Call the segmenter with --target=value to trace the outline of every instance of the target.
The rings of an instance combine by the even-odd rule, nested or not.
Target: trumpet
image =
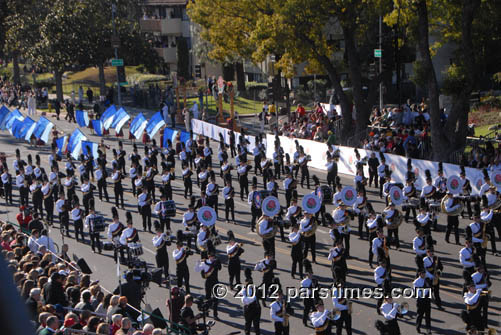
[[[398,313],[404,315],[408,313],[409,309],[409,304],[406,302],[401,303],[403,304],[398,304],[397,311],[398,309]]]
[[[329,312],[328,319],[335,321],[339,320],[341,316],[341,311],[337,309],[333,309],[333,310]]]

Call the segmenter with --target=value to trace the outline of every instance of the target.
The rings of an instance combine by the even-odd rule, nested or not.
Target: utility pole
[[[381,112],[383,108],[383,86],[382,79],[379,84],[379,108]],[[383,42],[382,35],[382,17],[380,14],[379,19],[379,48],[382,52],[382,40]],[[383,70],[383,68],[382,53],[381,56],[379,59],[379,74],[381,74]]]
[[[116,5],[112,3],[112,16],[113,36],[113,40],[112,38],[115,56],[115,59],[118,59],[118,48],[120,44],[120,41],[117,35],[116,30],[115,20],[116,10]],[[120,108],[121,104],[121,91],[119,73],[119,68],[117,65],[117,80],[116,85],[117,83],[117,89],[118,105]]]

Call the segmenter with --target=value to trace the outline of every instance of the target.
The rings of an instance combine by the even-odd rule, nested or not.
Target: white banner
[[[311,155],[311,160],[308,164],[308,166],[322,170],[326,170],[326,153],[328,149],[326,144],[309,140],[296,139],[280,136],[279,139],[284,152],[289,154],[292,161],[296,146],[295,140],[304,148],[305,155]],[[392,180],[405,184],[407,169],[407,157],[391,154],[384,154],[386,159],[386,163],[392,171]],[[413,172],[416,174],[416,181],[415,186],[419,189],[425,185],[425,170],[430,170],[433,180],[437,176],[438,162],[416,159],[412,159]],[[340,152],[340,158],[338,162],[338,173],[354,176],[356,173],[354,163],[356,159],[354,148],[341,146],[335,146]],[[471,168],[465,167],[466,177],[470,180],[474,194],[479,192],[480,188],[483,183],[483,175],[480,169]],[[444,163],[443,166],[445,176],[460,175],[460,165]],[[275,136],[268,134],[266,138],[267,144],[267,149],[266,154],[269,159],[273,158]],[[372,151],[361,149],[357,149],[362,159],[365,157],[369,158]],[[365,164],[364,171],[365,175],[368,176],[368,166]],[[375,151],[377,159],[379,159],[379,153]]]
[[[213,140],[219,141],[219,134],[222,134],[226,144],[229,145],[230,139],[230,135],[229,137],[230,130],[213,124],[196,119],[191,119],[191,126],[194,134],[205,136]],[[250,143],[247,147],[251,154],[255,146],[255,136],[246,135],[245,137]],[[235,137],[235,142],[237,146],[240,142],[240,133],[234,131]]]

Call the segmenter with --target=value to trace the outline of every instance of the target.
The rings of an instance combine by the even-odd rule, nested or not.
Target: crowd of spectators
[[[18,289],[21,299],[25,302],[27,309],[38,335],[63,334],[72,334],[71,330],[81,330],[91,333],[109,335],[159,335],[163,334],[162,330],[148,323],[141,327],[137,326],[136,316],[128,303],[126,295],[121,296],[107,292],[100,286],[98,281],[92,281],[90,275],[81,273],[76,266],[67,256],[68,250],[67,244],[62,246],[60,256],[48,251],[47,239],[43,240],[33,235],[38,234],[37,229],[33,229],[32,236],[28,237],[9,223],[2,223],[0,227],[2,241],[0,247],[2,256],[6,261],[8,269],[12,272],[14,282]],[[35,226],[28,224],[28,229]]]

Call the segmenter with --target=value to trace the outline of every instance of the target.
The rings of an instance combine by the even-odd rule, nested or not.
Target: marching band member
[[[208,183],[209,174],[206,168],[205,162],[201,163],[200,164],[200,174],[199,172],[198,177],[200,184],[200,188],[201,192],[205,192],[207,187]]]
[[[210,168],[212,168],[212,156],[213,152],[210,146],[210,143],[208,138],[207,138],[205,143],[205,147],[203,149],[203,154],[205,165]]]
[[[415,262],[418,270],[424,267],[423,262],[423,260],[427,253],[426,246],[426,241],[424,233],[422,228],[417,223],[416,227],[416,231],[417,235],[413,240],[413,249],[416,255],[415,256]]]
[[[83,226],[82,215],[84,214],[80,207],[79,202],[77,197],[75,196],[73,200],[73,205],[74,207],[71,212],[71,216],[73,221],[75,232],[75,238],[78,242],[79,241],[78,236],[80,233],[82,240],[82,242],[85,242],[85,240],[83,232]]]
[[[202,276],[205,280],[205,297],[209,302],[212,306],[214,313],[214,319],[218,320],[218,312],[217,308],[219,299],[214,296],[214,287],[219,283],[218,276],[218,272],[222,269],[221,262],[215,257],[215,251],[210,251],[208,259],[204,259],[197,261],[194,271],[201,272]]]
[[[476,288],[474,283],[468,283],[468,291],[463,295],[466,311],[461,312],[461,317],[468,327],[474,326],[478,330],[483,331],[486,325],[483,321],[487,319],[487,315],[483,315],[482,310],[483,301],[482,290],[481,288]]]
[[[193,173],[189,167],[187,163],[185,163],[182,167],[182,176],[185,189],[184,194],[184,198],[187,199],[188,193],[190,197],[191,197],[193,193],[192,188],[192,181],[191,176]]]
[[[433,241],[431,234],[432,219],[432,215],[431,213],[427,211],[426,207],[425,205],[420,207],[420,212],[416,220],[419,224],[419,225],[422,229],[427,241],[428,245],[432,245]]]
[[[219,163],[220,169],[220,177],[223,178],[223,170],[222,168],[225,161],[227,161],[228,157],[228,155],[226,151],[226,145],[223,143],[219,145],[218,156]]]
[[[401,334],[399,327],[397,318],[402,315],[398,313],[398,304],[393,303],[393,300],[391,296],[387,296],[384,298],[384,302],[379,309],[380,309],[381,313],[385,318],[385,322],[384,326],[388,334],[397,335]]]
[[[254,149],[253,147],[254,165],[254,174],[257,175],[258,175],[258,169],[260,174],[263,174],[262,168],[260,163],[261,163],[262,158],[261,151],[258,145],[255,145]]]
[[[263,239],[262,244],[263,242],[264,253],[270,253],[275,255],[275,235],[273,234],[269,237],[263,237],[271,233],[276,229],[273,223],[272,224],[272,219],[268,216],[263,214],[261,218],[259,219],[258,224],[258,230],[259,234]]]
[[[374,280],[377,286],[377,287],[381,292],[378,293],[387,294],[391,289],[391,271],[385,259],[383,259],[379,264],[379,266],[375,268],[374,273]],[[377,302],[377,311],[379,315],[380,309],[383,303],[384,299],[381,297]]]
[[[488,227],[490,237],[493,254],[497,254],[495,241],[496,241],[494,228],[497,230],[499,238],[501,238],[501,206],[495,207],[497,202],[501,200],[501,195],[493,184],[489,189],[488,193],[484,194],[487,199],[483,206],[484,212],[488,210],[492,214],[492,218],[488,223],[487,229]]]
[[[12,199],[12,177],[8,171],[8,167],[6,166],[5,165],[3,173],[1,175],[1,179],[3,186],[4,190],[4,194],[6,201],[7,206],[10,202],[11,206],[13,204]]]
[[[75,194],[75,187],[77,183],[73,175],[73,174],[72,170],[68,169],[66,171],[67,176],[64,180],[63,184],[66,190],[66,198],[69,200],[73,199],[73,197]]]
[[[387,207],[389,203],[389,196],[390,190],[394,183],[392,181],[392,176],[391,178],[392,173],[391,170],[387,169],[386,173],[385,182],[383,186],[382,194],[383,194],[385,201]]]
[[[146,165],[145,163],[146,171],[144,183],[144,188],[148,189],[148,195],[152,198],[153,202],[156,202],[155,191],[155,187],[154,178],[157,173],[156,169],[154,167],[151,158]],[[170,181],[169,177],[167,177],[167,180]],[[164,182],[164,180],[162,177],[162,181]]]
[[[266,190],[269,191],[272,196],[278,197],[278,188],[279,190],[278,184],[275,180],[275,176],[272,174],[270,174],[269,177],[269,181],[266,185]]]
[[[485,329],[488,327],[488,308],[490,295],[490,291],[489,289],[491,285],[490,276],[482,265],[478,266],[478,271],[471,275],[471,280],[477,290],[481,289],[484,293],[482,297],[482,323]]]
[[[283,167],[283,163],[284,151],[282,147],[280,146],[280,142],[275,141],[275,150],[273,154],[274,175],[275,178],[280,179],[281,173],[281,169],[284,170]]]
[[[216,183],[215,175],[213,171],[211,171],[210,174],[210,182],[207,186],[206,188],[206,192],[208,200],[208,206],[212,207],[215,211],[217,216],[218,212],[218,199],[219,187]]]
[[[336,185],[336,179],[338,171],[337,161],[338,157],[336,154],[333,156],[328,156],[327,161],[326,168],[327,166],[327,183],[330,188],[335,189]]]
[[[305,289],[307,294],[303,299],[304,307],[303,313],[303,317],[302,321],[304,326],[307,326],[307,322],[309,314],[313,310],[315,306],[314,302],[315,298],[315,293],[314,288],[318,288],[318,280],[313,277],[313,271],[312,266],[310,261],[304,258],[303,262],[306,278],[301,281],[301,288]]]
[[[451,192],[447,191],[446,196],[448,197],[445,203],[445,209],[447,213],[447,227],[445,237],[445,241],[449,244],[449,237],[452,231],[454,231],[455,237],[456,245],[460,245],[459,240],[459,219],[458,215],[451,215],[448,213],[452,213],[461,207],[459,198],[453,196]]]
[[[313,175],[312,178],[314,182],[314,191],[311,193],[315,195],[319,198],[321,204],[320,209],[315,214],[315,220],[319,221],[318,220],[319,216],[321,216],[321,224],[325,226],[327,221],[325,216],[326,212],[326,210],[323,197],[324,196],[322,190],[320,186],[320,181],[316,175]]]
[[[466,228],[466,238],[471,239],[475,248],[475,253],[482,265],[486,266],[486,250],[483,245],[486,234],[486,227],[484,227],[485,223],[482,222],[479,213],[475,212],[473,216],[474,222],[470,223]]]
[[[340,181],[339,175],[336,180],[336,189],[333,191],[337,191],[334,193],[333,200],[333,205],[338,206],[339,202],[343,201],[342,200],[342,193],[343,187]]]
[[[34,212],[38,212],[40,215],[41,219],[43,219],[43,194],[41,190],[41,186],[40,181],[36,180],[35,180],[33,184],[30,185],[30,191],[32,194],[32,199],[34,210]]]
[[[254,285],[253,286],[253,281],[250,268],[245,268],[245,284],[241,291],[239,296],[241,297],[244,308],[243,308],[245,323],[244,329],[246,335],[250,335],[251,324],[253,325],[255,334],[260,334],[260,325],[261,309],[260,305],[258,301],[258,294],[256,294],[256,289]]]
[[[381,152],[379,153],[380,157],[380,163],[377,168],[377,172],[379,179],[379,197],[382,198],[383,194],[383,188],[384,184],[386,181],[386,172],[388,168],[388,167],[385,162],[385,158],[383,153]]]
[[[352,335],[352,320],[350,303],[345,295],[344,285],[344,281],[338,280],[335,285],[332,292],[333,292],[332,302],[335,310],[337,310],[341,312],[340,318],[336,322],[336,335],[342,335],[343,323],[346,329],[347,335]]]
[[[438,162],[438,175],[434,182],[434,186],[436,189],[436,197],[437,199],[441,199],[446,194],[447,190],[447,180],[448,179],[443,176],[443,166],[442,162]]]
[[[183,225],[185,228],[184,239],[186,239],[188,248],[191,248],[191,239],[198,235],[198,229],[197,216],[195,212],[195,207],[191,202],[188,207],[188,211],[183,214]],[[195,242],[195,247],[198,252],[198,249],[196,241]]]
[[[267,185],[267,183],[270,177],[273,173],[271,169],[271,163],[263,154],[260,165],[261,167],[263,179],[263,185]]]
[[[342,201],[339,201],[339,205],[334,211],[332,216],[337,227],[339,239],[344,240],[344,244],[346,256],[346,258],[350,258],[350,233],[351,229],[349,225],[349,220],[347,223],[349,213],[346,209],[346,207]]]
[[[307,188],[310,189],[310,179],[309,175],[308,164],[309,158],[305,155],[304,151],[301,146],[301,152],[298,159],[299,166],[301,170],[301,187],[304,188],[303,182],[304,183],[305,179],[307,183]]]
[[[242,201],[244,201],[244,196],[249,196],[248,183],[248,172],[250,168],[245,161],[240,161],[240,163],[237,169],[238,177],[240,188],[240,196]]]
[[[463,277],[466,283],[471,279],[471,275],[474,273],[475,263],[475,256],[474,252],[473,244],[471,239],[467,237],[465,241],[465,247],[460,250],[459,255],[459,260],[463,268]]]
[[[146,231],[147,227],[149,232],[152,232],[151,227],[151,202],[148,191],[146,187],[142,187],[142,191],[138,196],[138,203],[139,213],[141,214],[143,226],[143,231],[147,232]]]
[[[155,220],[154,222],[154,226],[156,234],[152,239],[153,244],[156,249],[155,260],[156,260],[157,268],[161,268],[167,281],[169,277],[169,259],[168,255],[167,246],[171,246],[170,236],[170,232],[165,233],[162,226],[159,221]]]
[[[292,172],[287,172],[286,177],[283,182],[283,186],[285,191],[286,204],[286,208],[290,206],[291,199],[293,198],[293,194],[296,187],[296,182],[293,178],[292,176]]]
[[[413,213],[413,217],[415,218],[417,217],[416,212],[416,208],[410,202],[410,200],[415,199],[417,199],[417,193],[416,189],[414,185],[414,180],[408,176],[406,180],[406,185],[403,190],[403,198],[407,203],[405,211],[405,222],[409,222],[408,221],[410,214],[411,209]]]
[[[416,325],[416,329],[417,333],[421,334],[421,328],[423,317],[425,318],[425,322],[428,334],[431,334],[431,305],[430,296],[431,282],[430,278],[427,278],[426,271],[422,268],[418,270],[418,276],[413,283],[413,287],[417,295],[416,298],[417,312]]]
[[[316,264],[316,233],[314,233],[309,236],[307,236],[309,232],[313,230],[314,221],[315,219],[312,214],[306,213],[304,217],[300,222],[300,227],[299,231],[303,237],[304,245],[304,249],[303,258],[306,259],[308,254],[308,251],[311,250],[312,262]]]
[[[51,224],[53,223],[54,219],[54,201],[52,193],[53,192],[53,188],[51,184],[49,182],[47,176],[43,176],[43,186],[41,187],[41,191],[43,195],[43,197],[44,207],[47,213],[47,221]],[[3,179],[3,174],[2,177]]]
[[[163,169],[161,178],[162,180],[162,186],[160,191],[166,195],[166,199],[168,200],[172,200],[172,187],[171,183],[174,178],[174,176],[172,172],[170,167],[168,167],[166,163],[162,162],[161,164]]]
[[[286,217],[291,223],[291,225],[294,225],[298,223],[298,219],[299,219],[302,213],[302,211],[301,207],[297,205],[297,197],[296,199],[295,197],[291,199],[291,204],[287,211]]]
[[[440,275],[443,270],[443,266],[439,258],[433,254],[433,249],[428,248],[427,252],[427,256],[423,260],[423,265],[426,270],[426,274],[427,278],[431,279],[432,283],[432,290],[435,303],[439,309],[443,310],[440,295]]]
[[[251,216],[252,214],[251,223],[251,231],[254,232],[256,223],[256,220],[261,217],[262,213],[261,206],[261,201],[258,196],[257,185],[257,179],[254,175],[252,182],[252,191],[249,193],[248,198],[248,204],[251,205]]]
[[[167,209],[167,199],[166,194],[162,192],[160,197],[160,201],[156,203],[154,209],[155,213],[158,217],[160,222],[160,226],[163,233],[165,227],[167,230],[171,230],[170,221],[170,217],[168,216]]]
[[[362,191],[365,196],[366,193],[365,186],[367,183],[367,179],[368,178],[364,177],[363,167],[361,163],[360,164],[358,168],[357,167],[356,174],[354,179],[354,183],[355,189],[360,190]]]
[[[92,200],[90,201],[89,210],[89,214],[86,216],[85,221],[85,227],[88,229],[90,238],[92,251],[95,253],[95,249],[97,245],[98,252],[101,254],[102,250],[100,238],[100,233],[97,229],[96,224],[97,215],[95,214],[94,205],[94,201]]]
[[[291,231],[288,237],[290,242],[292,243],[291,252],[292,263],[291,272],[291,277],[295,279],[296,269],[298,266],[299,270],[299,274],[301,279],[303,279],[303,243],[301,234],[299,231],[299,225],[296,223],[292,225]]]
[[[270,306],[270,316],[274,323],[275,335],[289,335],[289,327],[288,314],[291,313],[292,315],[291,309],[288,305],[284,297],[283,292],[280,287],[277,291],[277,295],[276,299]]]
[[[342,239],[338,239],[334,244],[334,248],[331,248],[328,256],[328,260],[332,262],[331,267],[333,279],[334,282],[338,282],[340,281],[345,282],[348,269],[346,261],[345,250],[343,246],[343,242]]]
[[[182,232],[178,231],[177,238],[176,249],[174,249],[172,253],[173,257],[176,262],[176,271],[177,287],[181,287],[184,281],[185,289],[186,293],[190,295],[189,274],[189,269],[187,265],[187,257],[191,254],[190,250],[185,248],[183,245],[183,236]]]
[[[396,248],[400,250],[399,231],[397,220],[399,220],[399,212],[395,208],[395,204],[391,201],[388,206],[384,209],[383,214],[385,218],[385,221],[388,234],[387,237],[389,242],[390,242],[388,246],[391,246],[391,244],[395,244]]]
[[[494,228],[491,223],[498,224],[497,220],[496,215],[492,209],[487,205],[488,203],[487,197],[484,196],[482,201],[483,203],[483,209],[481,213],[480,212],[481,221],[485,224],[487,225],[486,230],[488,232],[488,236],[490,236],[491,248],[494,255],[497,255],[496,241],[495,236]]]
[[[208,253],[213,252],[215,252],[215,248],[210,237],[211,237],[211,232],[209,227],[205,225],[201,225],[201,229],[197,235],[197,239],[196,243],[198,247],[201,251],[201,259],[203,259],[207,258]]]
[[[133,226],[132,214],[128,211],[126,213],[126,222],[127,228],[123,229],[119,240],[122,247],[126,249],[128,254],[128,260],[130,261],[132,256],[128,247],[130,243],[135,243],[139,242],[139,235],[137,231]]]
[[[101,201],[103,200],[102,196],[103,192],[107,202],[109,202],[109,197],[107,189],[107,184],[106,179],[108,175],[107,174],[106,169],[102,166],[100,166],[95,172],[95,176],[97,180],[97,184],[99,197]],[[135,197],[135,190],[133,190],[133,193]]]
[[[66,231],[66,236],[69,237],[69,205],[67,201],[66,202],[64,194],[62,191],[59,196],[59,198],[56,202],[56,209],[58,213],[59,222],[61,227],[64,227],[65,233]]]
[[[108,226],[108,231],[107,236],[112,242],[114,246],[113,251],[114,249],[114,259],[116,263],[118,261],[117,256],[120,251],[120,258],[123,259],[124,257],[124,251],[122,245],[121,247],[120,238],[122,233],[125,228],[123,224],[119,220],[118,212],[116,207],[112,207],[112,218],[113,222]]]
[[[377,170],[380,163],[377,157],[375,152],[372,152],[367,162],[368,166],[369,176],[369,187],[371,187],[373,182],[374,182],[375,188],[378,189],[379,187]]]
[[[364,221],[366,220],[367,213],[368,209],[368,201],[363,190],[364,189],[359,188],[357,194],[357,198],[354,204],[353,205],[353,211],[357,214],[358,218],[358,229],[359,239],[364,239],[363,236],[363,228],[365,225],[366,229],[366,233],[368,236],[368,231]]]
[[[257,263],[254,268],[254,270],[262,272],[263,274],[262,284],[264,292],[265,297],[262,302],[264,307],[266,307],[266,297],[268,294],[268,290],[270,290],[272,286],[274,279],[274,274],[273,270],[277,268],[277,264],[272,253],[265,253],[265,258]]]
[[[122,174],[120,170],[119,171],[118,166],[117,164],[113,165],[112,179],[114,184],[115,205],[118,209],[119,205],[119,200],[121,201],[122,209],[125,209],[124,204],[123,192],[122,181]]]
[[[223,189],[223,195],[225,203],[225,214],[226,222],[230,224],[229,215],[231,212],[232,222],[235,223],[234,206],[235,208],[233,196],[234,198],[234,189],[231,184],[231,176],[230,179],[225,179],[225,186]]]
[[[460,167],[461,170],[460,175],[460,180],[462,184],[461,187],[461,192],[460,194],[463,198],[463,203],[464,203],[468,213],[468,216],[471,220],[472,216],[471,197],[472,188],[470,180],[466,177],[465,167],[462,164]],[[461,214],[464,219],[464,209]]]
[[[140,170],[138,167],[139,162],[134,159],[131,163],[131,166],[129,170],[129,177],[131,178],[132,190],[133,196],[136,196],[136,183],[135,183],[138,178],[140,178]]]
[[[232,177],[231,172],[233,168],[233,167],[231,164],[230,165],[226,159],[221,166],[221,168],[222,176],[223,180],[231,179]]]
[[[369,234],[368,238],[369,244],[369,265],[372,270],[373,266],[373,259],[374,255],[373,250],[373,242],[377,237],[377,232],[378,228],[382,228],[383,224],[382,217],[378,214],[377,216],[376,213],[372,210],[369,211],[369,216],[366,223]]]
[[[81,191],[83,195],[82,197],[86,216],[89,212],[89,211],[91,199],[94,200],[93,195],[94,185],[91,184],[87,175],[86,173],[83,178],[83,181],[81,187]]]
[[[240,274],[241,268],[240,261],[241,263],[240,256],[243,254],[244,250],[241,243],[236,243],[234,233],[230,230],[228,233],[228,244],[226,250],[228,257],[228,265],[229,279],[230,287],[234,289],[233,282],[235,278],[235,284],[238,285],[241,283],[240,278]]]
[[[322,299],[318,299],[315,304],[316,312],[312,312],[310,315],[310,319],[312,324],[315,329],[315,335],[331,335],[331,327],[330,312],[325,309]]]

